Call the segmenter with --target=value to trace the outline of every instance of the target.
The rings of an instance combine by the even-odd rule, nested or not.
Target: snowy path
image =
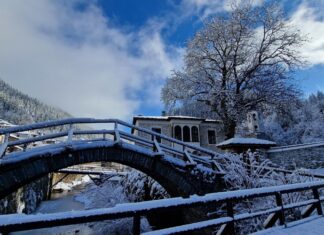
[[[323,235],[324,233],[324,217],[322,216],[313,216],[315,217],[310,217],[305,219],[293,222],[287,224],[287,228],[283,227],[283,226],[271,228],[271,229],[264,230],[256,233],[253,233],[253,235]]]

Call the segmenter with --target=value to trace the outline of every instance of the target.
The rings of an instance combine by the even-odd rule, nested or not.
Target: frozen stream
[[[51,213],[68,211],[75,210],[85,210],[85,204],[76,200],[75,196],[82,193],[87,187],[91,185],[91,182],[88,186],[86,182],[73,187],[71,191],[64,191],[61,193],[56,193],[52,192],[52,199],[47,201],[43,201],[38,207],[35,213]],[[40,235],[48,234],[53,235],[65,235],[80,234],[85,235],[94,234],[91,228],[87,225],[83,225],[79,225],[63,226],[59,227],[51,228],[40,229],[28,231],[17,232],[12,234],[23,235],[31,234]]]
[[[62,193],[52,193],[52,200],[42,202],[37,209],[35,213],[50,213],[75,210],[81,210],[94,208],[113,207],[115,204],[128,202],[127,198],[124,193],[122,187],[119,183],[108,181],[105,182],[99,186],[95,185],[91,180],[89,183],[83,183],[75,186],[69,191],[65,191]],[[84,235],[95,234],[113,234],[115,235],[130,234],[132,230],[132,219],[123,219],[114,221],[110,221],[91,223],[57,227],[12,233],[19,235],[33,234],[38,235],[48,234],[53,235],[65,235],[80,234]],[[142,231],[148,231],[150,227],[146,219],[142,219]]]

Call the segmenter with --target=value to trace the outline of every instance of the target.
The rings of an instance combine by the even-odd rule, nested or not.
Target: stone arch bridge
[[[141,171],[150,176],[162,185],[171,196],[182,196],[186,197],[193,194],[203,194],[222,190],[223,183],[222,179],[223,171],[214,159],[218,156],[215,152],[180,141],[127,123],[116,119],[73,118],[0,129],[0,135],[4,136],[0,149],[0,198],[5,197],[20,187],[48,174],[70,166],[86,163],[106,161],[120,163]],[[143,132],[151,136],[151,140],[142,138],[132,133],[129,129],[135,129],[139,132]],[[19,133],[24,133],[26,137],[14,140],[10,137]],[[182,150],[172,147],[176,144],[182,146]],[[164,139],[164,144],[158,143],[157,138]],[[99,124],[104,126],[103,130],[98,128]],[[32,133],[43,133],[36,135],[29,135]],[[19,151],[10,152],[14,148]]]

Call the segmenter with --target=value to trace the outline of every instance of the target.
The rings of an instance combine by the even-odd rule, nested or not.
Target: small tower
[[[255,134],[255,135],[259,132],[261,132],[260,121],[259,115],[257,111],[249,111],[247,115],[247,125],[249,134]]]

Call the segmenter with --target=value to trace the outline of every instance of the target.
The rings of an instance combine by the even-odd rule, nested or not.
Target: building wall
[[[225,137],[224,138],[224,133],[223,133],[221,124],[211,123],[202,123],[200,126],[200,140],[201,146],[207,148],[211,149],[215,151],[221,151],[215,145],[223,141]],[[216,144],[212,145],[211,146],[208,142],[208,130],[215,130],[216,134]]]
[[[225,139],[225,137],[222,129],[222,125],[220,123],[206,122],[201,122],[186,120],[174,120],[170,121],[150,120],[137,120],[135,124],[137,126],[151,130],[152,128],[157,127],[161,128],[161,134],[163,134],[172,137],[173,135],[172,130],[172,126],[178,125],[182,127],[182,126],[186,125],[190,127],[192,126],[196,126],[199,128],[199,132],[200,146],[216,151],[221,151],[215,145],[221,142]],[[216,144],[212,145],[208,144],[208,130],[215,130],[216,136]],[[139,135],[139,136],[144,138],[151,139],[151,136],[142,132],[138,133],[135,130],[135,134]],[[169,142],[162,140],[162,143],[170,146]],[[192,143],[193,142],[187,142]]]
[[[172,135],[172,130],[171,126],[169,122],[156,121],[142,120],[138,120],[136,124],[136,126],[150,130],[155,127],[160,128],[161,128],[161,134],[166,135],[171,137]],[[137,131],[134,133],[141,137],[151,140],[151,135],[141,132],[137,133]],[[170,143],[162,139],[162,143],[170,146]]]

